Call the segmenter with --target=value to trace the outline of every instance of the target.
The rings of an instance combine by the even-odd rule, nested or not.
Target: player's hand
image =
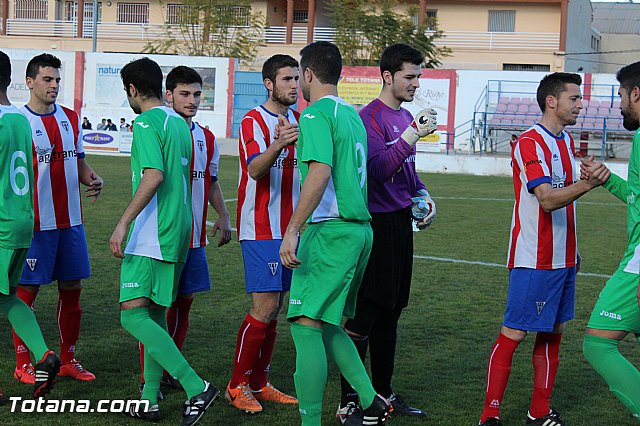
[[[589,167],[593,165],[594,163],[594,156],[592,155],[588,157],[582,157],[581,159],[580,170],[580,179],[583,180],[588,180],[589,176]]]
[[[279,253],[282,265],[290,269],[294,269],[300,266],[301,262],[296,256],[296,251],[298,244],[298,237],[296,233],[292,233],[287,230],[283,238]]]
[[[413,197],[418,198],[425,202],[429,207],[430,211],[428,215],[420,221],[415,224],[420,230],[424,229],[430,226],[436,216],[436,205],[434,201],[426,190],[422,189],[418,191],[419,197]]]
[[[275,130],[274,134],[274,138],[278,141],[281,149],[289,145],[296,144],[298,139],[298,126],[294,124],[289,123],[288,119],[282,115],[278,115],[278,123]]]
[[[576,274],[580,272],[582,260],[581,256],[578,252],[577,257],[576,270]]]
[[[406,128],[402,134],[402,138],[411,146],[415,145],[420,138],[429,135],[437,130],[437,111],[432,108],[427,108],[420,111],[415,117],[411,124]]]
[[[230,242],[232,234],[230,219],[228,215],[220,216],[213,226],[212,234],[212,238],[215,237],[219,229],[221,231],[220,238],[218,242],[218,247],[222,246]]]
[[[586,180],[589,185],[593,188],[604,184],[609,178],[611,174],[610,170],[601,162],[594,162],[589,166],[587,168],[587,176]]]
[[[122,244],[125,238],[127,231],[126,227],[118,223],[110,239],[110,249],[114,257],[120,258],[124,258],[124,254]]]
[[[93,172],[92,172],[90,176],[91,180],[88,186],[85,190],[86,194],[86,197],[93,197],[93,200],[91,202],[93,205],[97,200],[101,193],[104,183],[102,178]]]

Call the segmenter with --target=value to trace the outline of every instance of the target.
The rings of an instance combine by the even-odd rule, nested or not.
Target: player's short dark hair
[[[557,98],[560,96],[560,93],[566,91],[566,84],[575,84],[579,86],[582,84],[582,79],[580,75],[574,73],[556,72],[545,76],[541,81],[538,87],[536,96],[538,104],[542,112],[544,113],[546,108],[546,98],[551,95]]]
[[[629,91],[633,90],[634,87],[640,87],[640,61],[625,66],[618,71],[616,75],[616,78],[620,84],[620,86]]]
[[[202,78],[198,72],[194,69],[186,66],[177,66],[171,70],[167,76],[165,85],[167,90],[173,92],[178,84],[190,84],[197,83],[202,86],[203,82]]]
[[[288,67],[299,68],[299,64],[297,60],[292,57],[288,55],[281,54],[277,54],[272,56],[264,62],[262,69],[262,80],[268,79],[275,83],[277,73],[280,69]]]
[[[301,58],[300,63],[301,70],[311,69],[322,84],[326,84],[337,85],[342,71],[342,59],[341,54],[337,46],[327,41],[320,41],[309,44],[300,51]]]
[[[35,79],[39,72],[40,68],[47,67],[51,67],[55,69],[61,69],[61,63],[60,59],[53,55],[45,53],[43,53],[32,58],[29,62],[26,68],[26,77],[30,78]]]
[[[389,71],[392,75],[401,70],[404,63],[410,63],[414,65],[421,65],[424,61],[425,57],[423,53],[409,45],[400,43],[388,46],[383,52],[380,58],[380,68],[381,76],[385,71]]]
[[[0,91],[7,93],[6,92],[11,80],[11,64],[10,59],[6,53],[0,51]]]
[[[163,78],[162,71],[158,64],[149,58],[145,57],[137,60],[131,61],[122,68],[120,72],[121,76],[126,92],[130,96],[129,87],[132,83],[143,98],[152,98],[162,99],[162,82]]]

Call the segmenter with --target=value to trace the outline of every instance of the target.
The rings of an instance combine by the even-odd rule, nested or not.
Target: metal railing
[[[500,32],[477,32],[455,31],[446,31],[443,38],[438,39],[434,41],[435,45],[440,46],[445,46],[454,49],[489,50],[517,50],[554,51],[559,49],[559,34],[555,33],[529,32],[516,32],[512,33]]]

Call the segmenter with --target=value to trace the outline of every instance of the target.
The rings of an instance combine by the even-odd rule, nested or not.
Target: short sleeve
[[[544,152],[538,142],[534,139],[525,135],[519,139],[514,151],[514,159],[517,163],[521,171],[521,175],[529,193],[533,193],[534,188],[542,184],[547,183],[551,184],[550,171],[545,161]]]
[[[217,178],[219,166],[220,156],[220,152],[218,146],[217,140],[215,138],[212,145],[213,153],[209,166],[210,178]]]
[[[332,126],[326,116],[316,111],[311,111],[301,116],[299,124],[304,143],[302,151],[301,161],[306,163],[314,161],[326,164],[333,167],[333,154],[334,148],[333,143]]]
[[[253,158],[265,151],[267,148],[263,132],[255,118],[251,117],[246,117],[241,121],[240,136],[240,140],[245,147],[247,159],[247,164],[249,164]]]
[[[161,135],[159,135],[157,129],[143,117],[141,116],[135,120],[134,126],[136,126],[133,135],[133,143],[138,145],[137,154],[139,163],[141,169],[145,169],[150,168],[159,170],[164,172],[163,147],[161,144]]]

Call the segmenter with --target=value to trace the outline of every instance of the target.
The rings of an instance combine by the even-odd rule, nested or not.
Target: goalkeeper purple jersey
[[[368,175],[368,206],[370,212],[375,213],[395,212],[409,207],[412,203],[411,198],[417,195],[417,191],[425,188],[418,175],[415,168],[415,161],[416,149],[401,138],[401,133],[412,123],[413,117],[409,111],[403,108],[396,110],[392,109],[376,98],[359,112],[367,133],[368,151],[367,171]]]

